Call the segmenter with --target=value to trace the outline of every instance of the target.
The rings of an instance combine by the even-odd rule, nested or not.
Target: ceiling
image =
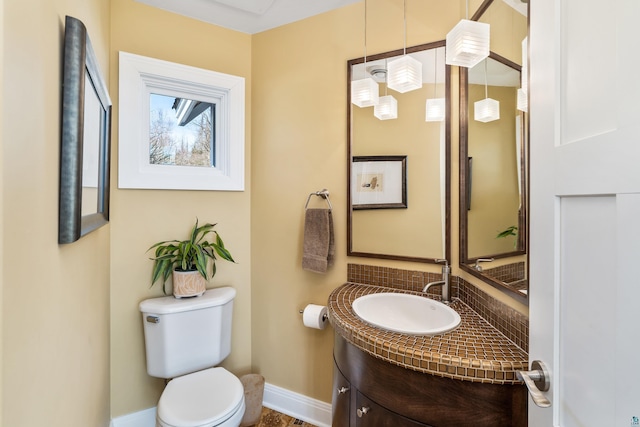
[[[240,32],[251,34],[260,32],[358,2],[363,0],[135,0],[142,3],[213,24]]]

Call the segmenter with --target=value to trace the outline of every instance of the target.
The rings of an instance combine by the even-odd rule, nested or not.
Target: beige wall
[[[110,229],[108,225],[72,244],[61,246],[57,244],[61,83],[64,19],[66,14],[79,18],[86,25],[103,74],[108,82],[110,17],[108,0],[33,0],[3,2],[2,139],[2,246],[12,250],[3,252],[2,345],[2,425],[14,427],[43,425],[52,426],[107,426],[109,422],[109,270]]]
[[[237,291],[232,354],[224,364],[238,375],[251,371],[262,373],[270,383],[325,401],[331,401],[332,331],[304,329],[298,311],[308,303],[325,303],[330,292],[345,281],[348,261],[438,272],[438,266],[346,257],[346,60],[362,56],[362,3],[259,34],[249,36],[155,9],[131,0],[36,0],[3,2],[2,82],[0,115],[2,176],[0,182],[3,233],[0,248],[17,249],[2,253],[2,352],[2,426],[108,425],[108,419],[155,406],[163,383],[146,375],[141,319],[137,307],[140,300],[161,295],[160,287],[148,288],[151,264],[145,251],[153,242],[185,234],[195,217],[219,223],[218,229],[239,264],[221,263],[212,286],[232,285]],[[246,192],[209,192],[117,189],[118,119],[118,57],[119,50],[246,77]],[[74,15],[86,23],[114,102],[111,224],[64,248],[57,245],[57,221],[60,79],[64,14]],[[336,265],[324,276],[301,270],[303,211],[308,193],[328,187],[334,207],[337,254]],[[410,3],[407,46],[438,40],[460,19],[464,5],[430,0]],[[402,46],[402,0],[386,0],[370,6],[368,48],[370,55]],[[457,270],[457,121],[454,109],[452,133],[452,266]],[[24,274],[35,269],[25,253],[35,245],[39,253],[37,270],[47,272],[44,278]],[[502,294],[481,283],[477,286],[503,300]],[[457,99],[457,73],[454,69],[452,96]]]
[[[238,264],[219,261],[217,274],[209,287],[228,285],[236,288],[231,356],[223,364],[238,375],[251,371],[251,283],[250,224],[251,90],[251,40],[250,36],[156,9],[131,0],[112,0],[111,63],[111,91],[114,105],[118,105],[118,50],[244,77],[246,81],[246,171],[245,192],[143,190],[121,190],[117,188],[118,128],[118,107],[114,111],[114,121],[111,230],[112,236],[111,267],[111,352],[112,362],[111,385],[112,413],[114,417],[155,406],[163,387],[163,381],[149,377],[146,372],[143,331],[138,305],[144,299],[163,295],[160,285],[149,289],[152,264],[146,251],[153,243],[163,240],[185,238],[196,217],[202,222],[218,223],[217,228]]]
[[[252,235],[253,365],[273,384],[328,402],[331,398],[333,332],[331,328],[321,331],[304,328],[298,311],[308,303],[325,304],[330,291],[346,281],[346,262],[358,262],[439,271],[438,267],[419,264],[387,262],[346,257],[346,195],[347,129],[346,114],[347,60],[363,56],[363,2],[256,35],[253,39],[253,150]],[[308,193],[327,187],[334,207],[337,256],[336,265],[324,276],[301,270],[301,259],[304,206]],[[407,22],[408,46],[442,39],[459,18],[458,8],[436,0],[409,3],[412,9]],[[402,47],[402,0],[386,0],[370,4],[368,18],[368,53],[373,54]]]

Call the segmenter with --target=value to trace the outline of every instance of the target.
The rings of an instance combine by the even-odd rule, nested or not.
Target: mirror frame
[[[353,158],[352,146],[351,79],[353,66],[364,62],[364,56],[347,61],[347,187],[347,256],[406,261],[437,264],[440,258],[417,257],[389,254],[353,251],[352,235],[352,207],[351,180]],[[451,65],[445,65],[445,106],[446,116],[445,121],[446,125],[445,132],[445,161],[446,165],[445,178],[445,248],[444,257],[451,263]],[[406,48],[406,53],[410,53],[443,47],[447,44],[444,40],[433,42]],[[401,56],[404,52],[403,48],[366,57],[368,61],[375,61],[395,56]]]
[[[59,198],[59,233],[58,240],[60,244],[70,243],[108,223],[109,219],[109,189],[111,109],[112,104],[85,26],[80,20],[66,15],[65,24],[62,105]],[[83,156],[84,134],[84,110],[86,89],[93,90],[100,103],[100,127],[97,141],[99,154],[98,167],[98,189],[97,212],[82,216]],[[90,88],[85,88],[85,77],[93,83]]]
[[[497,254],[489,254],[468,258],[468,219],[467,215],[469,202],[468,193],[468,186],[470,181],[468,160],[468,122],[469,118],[468,75],[468,69],[461,67],[459,71],[460,92],[459,109],[460,142],[459,153],[460,186],[459,193],[460,230],[459,257],[459,264],[460,268],[485,282],[509,295],[523,304],[528,304],[528,296],[510,288],[501,282],[474,269],[469,265],[479,258],[492,258],[496,259],[528,254],[527,244],[528,224],[527,217],[529,198],[529,181],[528,148],[521,152],[521,163],[525,169],[521,176],[523,207],[520,211],[518,222],[519,231],[518,236],[518,250]],[[491,51],[489,57],[521,72],[521,66]],[[529,141],[528,126],[525,126],[525,136],[524,140]]]

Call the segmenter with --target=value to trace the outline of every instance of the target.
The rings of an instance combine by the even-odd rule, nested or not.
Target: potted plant
[[[505,238],[511,236],[515,236],[514,247],[515,248],[517,248],[518,242],[518,227],[516,226],[511,226],[506,229],[500,232],[496,235],[496,238]]]
[[[159,242],[150,247],[147,252],[155,249],[155,257],[151,258],[154,262],[151,285],[152,286],[160,279],[163,284],[163,291],[167,296],[166,283],[168,279],[172,275],[173,283],[173,295],[177,298],[196,296],[202,295],[206,289],[206,283],[208,279],[214,277],[216,273],[216,254],[221,258],[231,262],[235,262],[230,252],[225,248],[223,240],[214,228],[216,224],[209,223],[199,226],[197,218],[188,240],[172,240]],[[215,234],[215,242],[206,239],[210,234]],[[211,264],[211,276],[207,275]]]

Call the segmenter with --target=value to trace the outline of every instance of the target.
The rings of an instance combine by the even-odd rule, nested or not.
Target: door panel
[[[530,359],[543,361],[551,372],[551,389],[545,394],[553,402],[550,409],[542,409],[529,402],[529,426],[595,427],[640,425],[640,375],[634,367],[640,353],[640,323],[637,318],[640,289],[637,270],[640,258],[640,113],[640,80],[629,74],[640,68],[640,58],[637,54],[637,19],[640,14],[640,2],[633,0],[613,0],[604,4],[598,0],[537,0],[530,3],[530,169],[531,177],[530,284]]]
[[[615,351],[615,317],[610,315],[616,308],[615,289],[616,273],[614,268],[616,256],[615,234],[616,222],[616,198],[611,196],[605,197],[596,196],[592,197],[566,197],[561,199],[560,225],[561,235],[560,241],[562,268],[560,273],[559,364],[557,371],[560,375],[556,381],[562,406],[569,410],[561,412],[561,426],[608,425],[615,408],[615,382],[611,380],[615,374],[612,355]],[[595,253],[599,254],[596,261],[592,258]]]

